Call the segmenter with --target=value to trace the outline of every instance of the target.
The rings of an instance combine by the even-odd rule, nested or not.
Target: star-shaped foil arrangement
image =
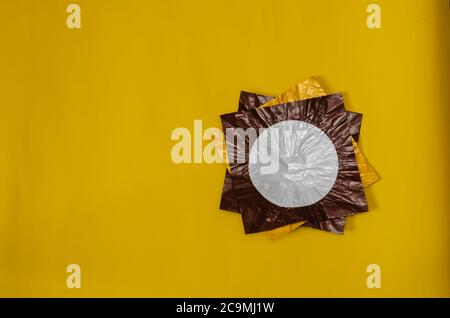
[[[338,93],[327,95],[317,80],[310,77],[277,97],[266,96],[242,91],[240,95],[238,112],[221,115],[221,119],[227,146],[227,166],[220,205],[222,210],[240,213],[246,234],[264,232],[272,239],[277,239],[301,227],[309,227],[320,230],[343,235],[347,217],[368,210],[364,189],[379,180],[379,176],[361,151],[358,144],[363,115],[359,113],[346,111],[342,95]]]

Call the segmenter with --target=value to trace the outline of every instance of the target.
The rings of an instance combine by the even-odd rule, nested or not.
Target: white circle
[[[259,193],[270,202],[278,206],[289,208],[308,206],[314,204],[328,194],[335,182],[338,173],[339,163],[335,147],[327,135],[321,130],[315,126],[306,122],[297,120],[287,120],[275,124],[264,130],[253,143],[249,157],[249,173],[251,181]]]

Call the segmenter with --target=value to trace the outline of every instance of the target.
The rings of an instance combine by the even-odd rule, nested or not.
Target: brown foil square
[[[268,107],[252,109],[235,113],[226,114],[221,116],[224,131],[228,128],[266,128],[272,125],[285,120],[301,120],[316,126],[326,133],[335,146],[339,160],[339,171],[335,184],[327,195],[319,201],[310,206],[294,208],[283,208],[275,205],[265,199],[254,187],[248,175],[248,158],[249,140],[245,142],[246,163],[230,163],[230,174],[232,178],[232,185],[224,185],[225,193],[229,194],[234,193],[238,206],[233,206],[234,210],[238,207],[241,213],[246,234],[269,230],[289,224],[304,221],[327,221],[318,225],[322,229],[327,229],[329,224],[341,224],[343,220],[328,220],[368,210],[354,151],[346,114],[341,94],[332,94],[327,96]],[[226,195],[221,202],[221,206],[226,206]],[[261,103],[260,99],[255,99],[255,103]]]
[[[240,213],[238,204],[233,191],[231,175],[226,169],[220,205],[220,209]],[[247,111],[261,106],[273,99],[273,97],[244,91],[241,91],[239,101],[238,111]],[[302,225],[325,231],[342,234],[344,231],[346,221],[345,217],[341,218],[336,218],[328,220],[308,222]],[[350,131],[351,134],[354,140],[358,141],[363,115],[359,113],[347,111],[347,119]]]

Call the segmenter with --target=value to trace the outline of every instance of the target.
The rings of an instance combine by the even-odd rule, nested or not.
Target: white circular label
[[[263,131],[254,142],[250,151],[249,160],[249,173],[251,181],[259,193],[270,202],[281,207],[292,208],[312,205],[328,194],[335,182],[338,173],[339,163],[335,147],[327,135],[314,125],[298,120],[287,120],[273,125]]]

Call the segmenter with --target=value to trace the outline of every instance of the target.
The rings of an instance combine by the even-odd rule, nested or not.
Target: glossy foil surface
[[[240,128],[244,130],[251,127],[256,128],[267,128],[277,123],[288,120],[295,120],[304,121],[317,127],[325,133],[333,143],[339,159],[339,170],[334,185],[328,194],[318,202],[308,206],[292,208],[281,207],[272,203],[262,196],[254,186],[250,179],[248,167],[249,153],[249,139],[245,139],[244,148],[235,150],[245,152],[245,163],[230,163],[230,172],[234,192],[243,220],[245,232],[252,233],[269,230],[293,223],[304,221],[321,221],[367,211],[367,206],[358,169],[349,128],[341,94],[332,94],[327,96],[246,111],[222,115],[221,117],[224,130]]]
[[[333,144],[326,134],[315,126],[304,121],[292,120],[286,120],[275,124],[264,130],[253,144],[250,151],[249,162],[249,174],[251,181],[260,194],[269,201],[278,206],[292,208],[312,205],[324,197],[334,185],[338,171],[338,157]]]

